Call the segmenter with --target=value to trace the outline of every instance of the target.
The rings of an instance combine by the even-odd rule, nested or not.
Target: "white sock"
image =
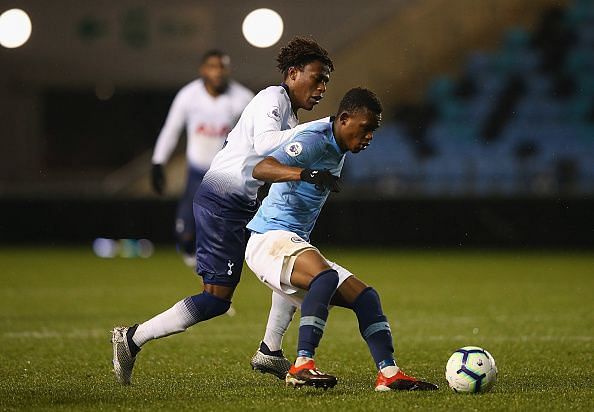
[[[397,374],[399,370],[399,367],[390,365],[391,366],[387,366],[381,369],[381,373],[386,377],[389,378]]]
[[[190,326],[196,323],[196,319],[191,314],[183,300],[178,302],[172,307],[139,325],[132,338],[135,344],[140,347],[152,339],[156,339],[185,331]]]
[[[269,316],[263,341],[271,351],[282,350],[282,341],[285,333],[297,308],[281,295],[278,293],[273,291],[272,296],[272,301]]]

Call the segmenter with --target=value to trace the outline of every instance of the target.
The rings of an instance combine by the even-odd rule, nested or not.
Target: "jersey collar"
[[[289,93],[289,88],[287,84],[283,82],[280,85],[284,90],[286,94],[286,97],[288,101],[291,115],[298,123],[298,118],[294,111],[293,111]]]

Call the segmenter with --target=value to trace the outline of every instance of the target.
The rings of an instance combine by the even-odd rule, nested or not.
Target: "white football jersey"
[[[207,170],[216,154],[222,147],[229,132],[233,127],[245,107],[254,95],[249,89],[234,81],[230,81],[228,88],[224,93],[216,97],[211,96],[207,91],[202,79],[197,79],[184,86],[177,94],[170,108],[167,118],[156,143],[152,158],[152,162],[156,164],[163,164],[167,162],[177,143],[183,127],[186,126],[187,140],[186,154],[189,163],[194,169]]]
[[[258,93],[246,107],[237,124],[229,134],[225,147],[216,155],[204,178],[199,192],[208,198],[214,197],[231,201],[239,201],[245,204],[255,204],[258,189],[263,183],[252,178],[252,171],[256,164],[273,151],[281,144],[287,141],[307,124],[297,126],[298,120],[292,109],[290,99],[285,89],[281,86],[271,86]],[[287,131],[282,133],[278,131]]]

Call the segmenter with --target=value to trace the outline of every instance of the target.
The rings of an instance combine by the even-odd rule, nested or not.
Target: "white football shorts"
[[[281,230],[273,230],[262,234],[252,233],[247,245],[245,259],[249,267],[256,275],[260,281],[289,300],[299,308],[306,291],[290,285],[290,279],[295,261],[302,252],[309,250],[319,250],[293,232]],[[346,269],[335,263],[326,259],[330,267],[338,272],[339,280],[337,288],[349,277],[354,275]]]

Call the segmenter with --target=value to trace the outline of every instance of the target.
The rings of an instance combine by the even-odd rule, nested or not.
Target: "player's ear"
[[[300,71],[298,67],[292,66],[293,67],[289,67],[287,74],[287,78],[293,81],[295,81],[298,75],[299,70]]]
[[[344,111],[343,111],[339,114],[338,118],[341,124],[344,125],[345,125],[350,117],[350,115],[348,112]]]

